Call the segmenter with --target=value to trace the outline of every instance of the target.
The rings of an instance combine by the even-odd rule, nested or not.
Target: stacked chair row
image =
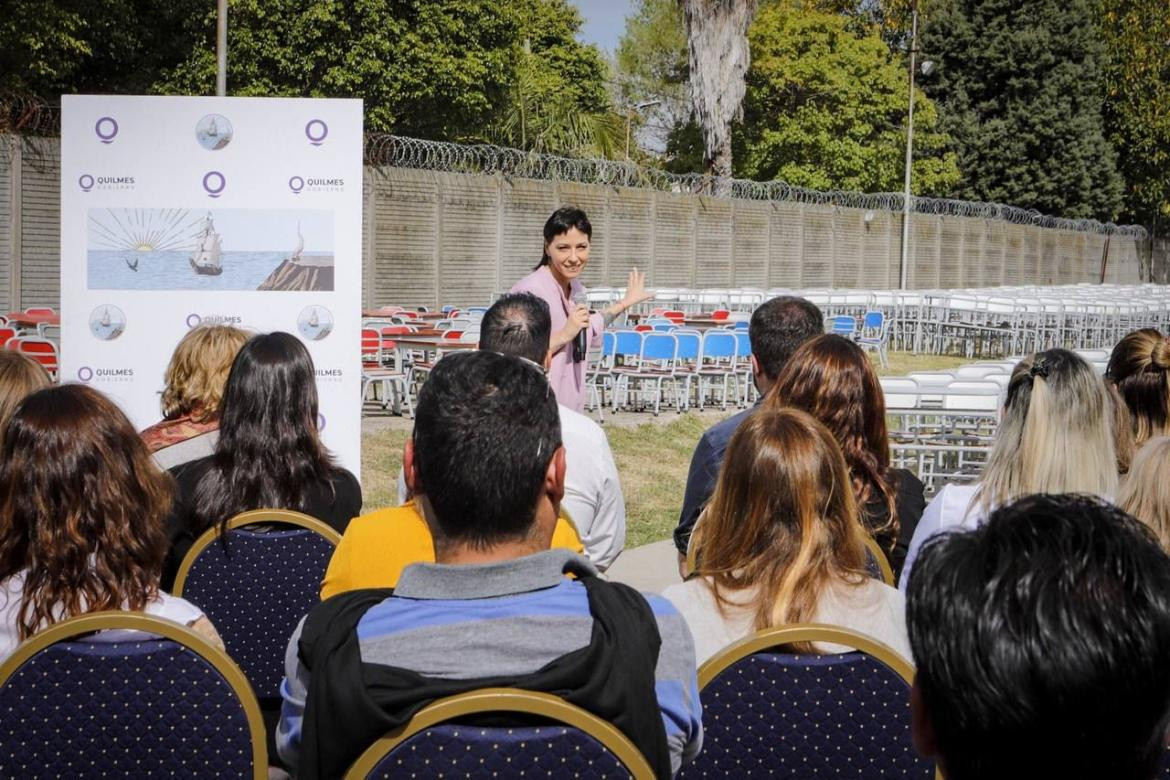
[[[1019,357],[996,361],[982,361],[945,371],[922,371],[896,377],[882,377],[880,381],[884,395],[894,465],[914,471],[925,484],[930,495],[947,482],[974,482],[986,462],[999,421],[1010,374]],[[1102,375],[1109,357],[1108,349],[1076,351]]]

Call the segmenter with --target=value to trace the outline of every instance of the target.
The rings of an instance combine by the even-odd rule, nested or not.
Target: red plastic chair
[[[25,309],[25,314],[37,316],[44,315],[55,315],[56,311],[50,307],[29,307]]]
[[[713,320],[720,321],[724,321],[729,319],[730,315],[730,310],[717,310],[711,313],[711,317]]]
[[[675,322],[680,323],[685,320],[685,312],[678,310],[669,310],[662,312],[662,316]]]
[[[16,337],[8,340],[6,347],[26,355],[39,363],[46,371],[52,380],[56,381],[58,377],[59,357],[56,344],[49,340],[35,337]]]
[[[9,341],[17,336],[17,333],[15,329],[10,327],[0,327],[0,347],[6,347]]]
[[[654,330],[653,326],[645,324],[639,324],[634,327],[634,330],[638,332],[646,332]]]

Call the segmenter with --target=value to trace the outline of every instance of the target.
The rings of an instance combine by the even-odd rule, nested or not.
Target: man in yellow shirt
[[[431,533],[415,503],[412,499],[400,507],[389,507],[365,514],[351,521],[332,557],[322,585],[321,598],[325,599],[342,592],[365,588],[395,587],[402,571],[407,565],[420,562],[435,563],[435,555]],[[557,521],[552,540],[551,548],[563,548],[581,554],[585,549],[570,519],[562,512]]]

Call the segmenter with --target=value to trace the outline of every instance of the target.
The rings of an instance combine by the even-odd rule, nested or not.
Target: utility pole
[[[911,2],[912,18],[912,26],[909,65],[909,102],[907,122],[903,201],[903,213],[900,276],[900,289],[906,289],[908,276],[910,227],[912,208],[911,182],[912,164],[913,124],[915,73],[917,46],[917,0]]]
[[[226,96],[227,43],[227,0],[218,0],[217,5],[217,72],[216,95],[220,97]]]

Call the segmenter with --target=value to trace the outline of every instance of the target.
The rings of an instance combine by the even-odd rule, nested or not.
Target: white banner
[[[199,323],[227,323],[259,332],[287,331],[307,344],[317,370],[323,440],[344,467],[360,475],[360,356],[362,168],[362,104],[360,100],[176,97],[66,96],[62,100],[61,262],[61,380],[85,382],[115,398],[140,430],[159,420],[163,372],[180,337]]]

